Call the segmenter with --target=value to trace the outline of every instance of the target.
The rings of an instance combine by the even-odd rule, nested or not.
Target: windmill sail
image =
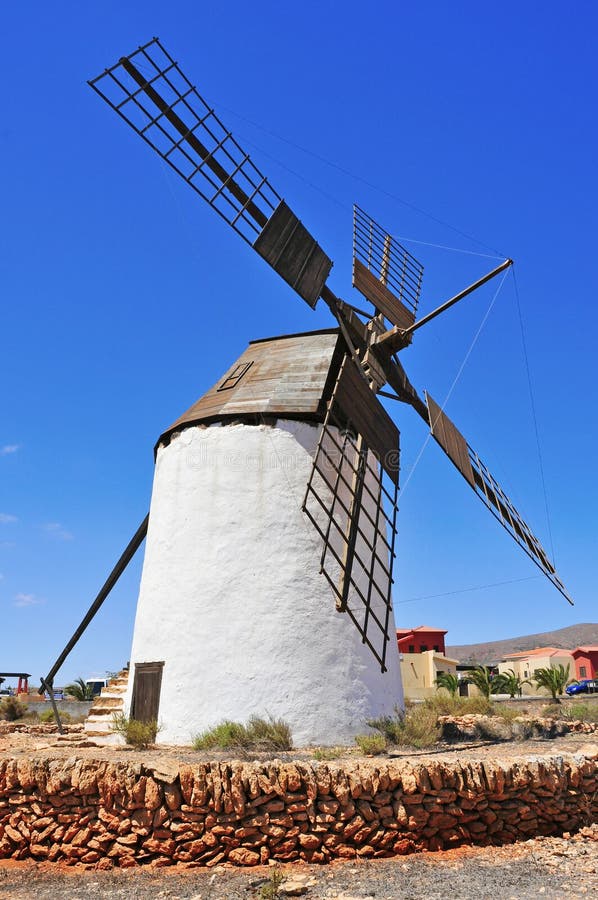
[[[405,329],[414,323],[422,284],[423,266],[394,238],[355,204],[353,219],[353,286],[362,293],[379,312],[395,326]]]
[[[198,193],[314,308],[331,269],[332,262],[241,147],[158,40],[154,39],[89,82],[90,86]]]
[[[322,540],[321,571],[331,586],[338,610],[348,615],[384,671],[388,644],[394,637],[390,632],[392,603],[391,592],[395,549],[399,462],[399,434],[392,421],[361,377],[354,362],[346,355],[341,366],[321,431],[304,501],[303,508]]]
[[[450,419],[426,392],[429,421],[432,435],[481,500],[527,554],[572,606],[572,601],[541,544],[477,454],[469,445]]]

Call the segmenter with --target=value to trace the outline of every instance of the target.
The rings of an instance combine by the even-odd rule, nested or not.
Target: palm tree
[[[74,699],[80,701],[88,701],[93,699],[93,691],[92,686],[87,684],[80,676],[72,683],[66,686],[64,690],[65,694],[70,696]]]
[[[473,684],[486,699],[489,699],[491,694],[494,690],[494,683],[488,669],[484,666],[476,666],[476,667],[468,671],[466,682]]]
[[[493,693],[508,693],[511,699],[516,695],[521,696],[523,684],[527,684],[531,686],[531,681],[527,679],[522,679],[520,675],[515,673],[513,669],[509,669],[493,678]]]
[[[436,679],[436,685],[438,689],[444,689],[448,691],[451,697],[456,697],[459,690],[459,679],[455,674],[443,671],[438,671]]]
[[[556,703],[560,703],[559,696],[563,694],[565,688],[569,681],[570,663],[566,667],[560,664],[555,667],[540,668],[534,671],[533,679],[538,687],[548,690]]]

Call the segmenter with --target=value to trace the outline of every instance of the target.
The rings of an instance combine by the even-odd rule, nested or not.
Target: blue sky
[[[329,283],[338,294],[358,302],[350,283],[352,202],[357,202],[404,242],[425,266],[422,314],[494,266],[496,254],[515,258],[523,332],[511,274],[505,281],[446,408],[547,547],[554,543],[557,567],[577,605],[572,610],[489,515],[432,441],[424,448],[426,428],[411,408],[391,408],[402,434],[402,483],[395,610],[401,628],[424,623],[447,628],[449,644],[492,639],[596,620],[596,386],[596,72],[595,41],[598,13],[592,2],[407,3],[230,3],[223,7],[186,2],[34,3],[3,8],[1,161],[3,174],[0,279],[2,303],[0,426],[0,669],[26,669],[37,679],[52,663],[149,507],[155,438],[227,369],[252,338],[332,325],[324,307],[313,312],[95,96],[85,82],[156,34],[336,263]],[[443,402],[496,292],[495,281],[419,332],[402,359],[413,383]],[[128,659],[141,560],[139,555],[58,677],[57,682],[119,668]],[[547,518],[523,341],[527,350],[549,513]]]

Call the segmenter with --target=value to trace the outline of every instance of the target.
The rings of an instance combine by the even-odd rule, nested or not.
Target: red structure
[[[18,678],[17,695],[28,693],[28,680],[32,675],[28,673],[0,672],[0,684],[7,678]]]
[[[423,625],[416,628],[407,630],[397,629],[397,640],[399,653],[421,653],[430,650],[445,655],[445,642],[444,637],[448,631]]]
[[[598,646],[580,646],[571,651],[575,664],[576,671],[574,676],[579,680],[586,679],[590,679],[598,677]]]

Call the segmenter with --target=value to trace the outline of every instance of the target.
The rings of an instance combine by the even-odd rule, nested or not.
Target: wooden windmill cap
[[[161,435],[156,445],[168,444],[173,434],[193,425],[215,423],[239,418],[258,423],[268,417],[322,421],[345,350],[343,340],[337,328],[318,331],[254,340],[221,378]]]

